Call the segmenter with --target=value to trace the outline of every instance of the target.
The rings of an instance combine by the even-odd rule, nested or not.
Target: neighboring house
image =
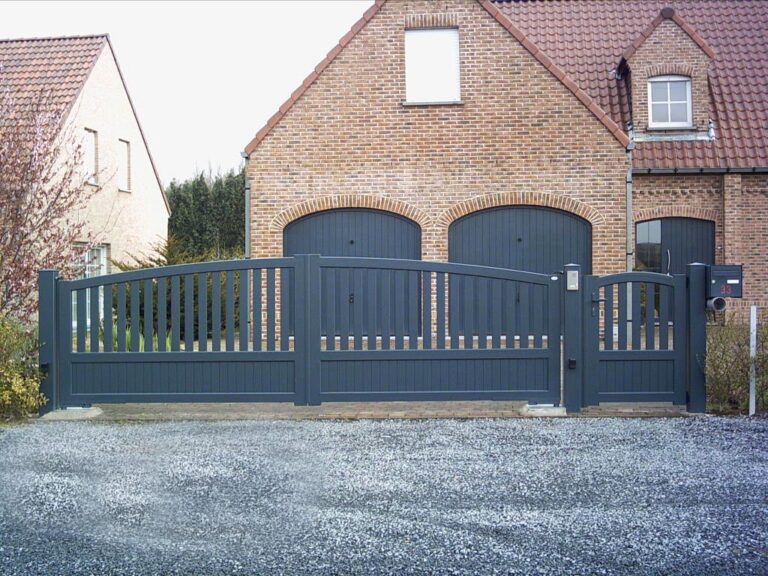
[[[84,232],[97,243],[83,255],[86,275],[93,276],[109,273],[109,259],[123,260],[134,254],[151,253],[155,244],[166,239],[169,206],[108,35],[8,40],[0,40],[0,64],[3,72],[0,81],[11,90],[28,91],[50,88],[55,102],[67,108],[67,116],[62,128],[63,135],[82,145],[84,169],[88,179],[87,186],[97,189],[83,213],[76,215],[86,221]]]
[[[741,263],[745,268],[745,302],[768,304],[768,79],[761,71],[768,63],[768,2],[669,0],[502,1],[476,0],[404,1],[377,0],[245,148],[250,195],[249,222],[250,253],[254,258],[299,253],[438,259],[555,273],[567,262],[579,262],[588,273],[607,274],[633,267],[680,274],[688,262]]]

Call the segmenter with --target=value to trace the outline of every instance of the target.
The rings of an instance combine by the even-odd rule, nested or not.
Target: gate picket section
[[[284,295],[291,293],[289,281],[295,262],[290,258],[255,260],[221,261],[142,270],[71,281],[58,281],[55,330],[46,329],[46,333],[56,333],[56,366],[48,366],[58,380],[57,403],[63,407],[105,402],[175,402],[304,401],[305,387],[297,384],[297,352],[276,337],[276,329],[291,299],[278,300],[274,286],[283,278]]]
[[[584,277],[583,308],[585,327],[584,352],[585,360],[584,383],[584,406],[597,405],[602,402],[670,402],[677,404],[686,404],[687,320],[685,275],[670,276],[656,273],[632,272],[599,277],[589,276]]]
[[[317,366],[320,376],[319,401],[420,400],[467,400],[482,399],[515,400],[555,404],[560,402],[560,284],[559,277],[504,269],[460,264],[372,258],[319,257],[321,293],[318,321],[325,328],[312,336],[321,343]],[[335,318],[341,318],[338,326],[328,325]],[[537,315],[536,322],[530,318],[531,311]]]

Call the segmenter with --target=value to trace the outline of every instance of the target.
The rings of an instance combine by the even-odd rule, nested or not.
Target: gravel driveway
[[[449,574],[768,574],[768,421],[719,418],[612,419],[330,422],[200,422],[141,424],[51,423],[0,430],[0,574]]]

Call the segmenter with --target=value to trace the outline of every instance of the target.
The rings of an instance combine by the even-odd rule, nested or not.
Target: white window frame
[[[131,192],[131,150],[130,141],[123,139],[119,139],[118,144],[119,148],[118,153],[118,190],[122,192]],[[124,170],[125,172],[123,175],[123,162],[125,162]]]
[[[649,128],[692,128],[692,95],[691,78],[686,76],[672,75],[649,77],[647,90],[648,98],[648,124]],[[671,100],[670,96],[669,87],[669,82],[681,82],[683,80],[686,84],[687,122],[675,122],[671,121],[663,122],[657,122],[653,120],[653,111],[652,88],[654,83],[667,83],[667,100],[662,102],[657,102],[657,104],[666,104],[668,113],[668,118],[671,118],[671,111],[670,104],[683,102],[678,100]]]
[[[409,28],[405,30],[404,44],[405,84],[405,104],[415,105],[426,104],[461,104],[461,57],[459,29],[455,27],[441,27],[439,28]],[[449,48],[453,51],[443,57],[451,58],[452,62],[446,61],[440,63],[444,65],[454,63],[455,69],[451,71],[456,75],[446,79],[445,86],[441,86],[447,90],[442,94],[435,93],[438,83],[432,83],[431,88],[433,92],[426,88],[424,82],[418,83],[413,80],[414,75],[423,73],[424,67],[424,57],[429,55],[423,52],[417,56],[408,53],[413,51],[414,42],[422,41],[432,36],[449,31],[455,39],[455,43]],[[446,88],[449,83],[452,84]]]

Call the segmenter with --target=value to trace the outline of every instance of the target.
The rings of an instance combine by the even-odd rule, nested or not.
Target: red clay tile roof
[[[69,109],[76,99],[98,57],[107,41],[107,35],[95,36],[0,40],[0,87],[10,89],[17,98],[29,98],[42,89],[51,89],[52,104],[64,106],[65,111]]]
[[[622,82],[617,81],[611,73],[623,55],[649,28],[667,5],[673,8],[681,26],[712,58],[710,70],[710,116],[715,121],[716,137],[714,142],[670,142],[638,143],[634,156],[635,169],[768,168],[768,76],[762,72],[768,65],[768,1],[753,0],[494,0],[499,9],[530,39],[553,60],[622,127],[628,120],[627,99]]]
[[[581,101],[622,145],[626,146],[630,140],[617,122],[602,108],[600,103],[571,80],[566,72],[554,62],[529,38],[512,22],[508,20],[491,0],[477,0],[487,11],[525,47],[528,51]],[[257,133],[245,148],[245,154],[249,156],[308,88],[346,46],[350,41],[375,15],[387,0],[375,0],[374,3],[352,27],[349,31],[305,80],[301,85]]]
[[[10,89],[18,100],[35,97],[41,89],[49,89],[52,105],[62,106],[65,116],[74,104],[104,47],[109,46],[149,157],[156,179],[161,190],[166,207],[170,214],[170,206],[124,79],[107,34],[102,35],[0,40],[0,89]]]

